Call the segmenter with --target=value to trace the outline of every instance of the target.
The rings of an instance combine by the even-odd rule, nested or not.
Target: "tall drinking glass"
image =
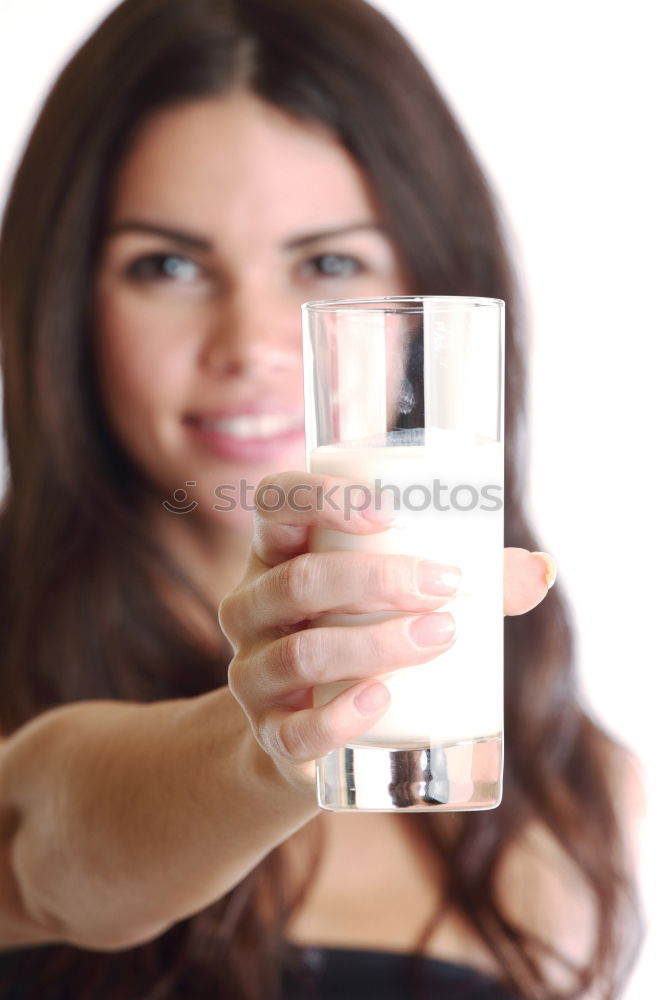
[[[337,496],[337,505],[348,512],[360,504],[373,503],[378,489],[392,492],[397,518],[389,528],[369,536],[325,529],[311,531],[311,551],[347,550],[410,554],[460,567],[462,574],[460,590],[445,606],[456,621],[456,640],[448,650],[426,663],[378,673],[391,692],[391,703],[385,714],[356,741],[316,762],[318,799],[323,808],[389,811],[474,810],[494,808],[501,800],[503,753],[503,537],[504,303],[493,298],[421,297],[315,301],[303,305],[307,465],[310,472],[349,478],[358,486]],[[329,614],[315,624],[357,627],[396,613]],[[315,704],[324,704],[354,681],[350,680],[315,688]]]

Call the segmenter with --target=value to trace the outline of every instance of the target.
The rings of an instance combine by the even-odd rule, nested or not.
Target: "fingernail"
[[[458,590],[461,578],[461,570],[434,561],[422,560],[418,563],[417,578],[419,589],[422,593],[435,595],[450,596]]]
[[[366,505],[362,511],[363,516],[372,523],[385,524],[392,522],[395,518],[395,510],[392,493],[386,489],[375,492],[370,503]]]
[[[415,619],[409,624],[409,633],[415,644],[426,647],[443,644],[452,638],[455,632],[455,623],[452,616],[445,612],[434,612]]]
[[[354,701],[356,707],[361,714],[368,715],[374,714],[390,700],[390,694],[386,686],[381,683],[375,683],[362,689],[360,693],[356,695]]]
[[[553,558],[548,553],[542,552],[532,552],[531,554],[538,557],[542,561],[545,566],[545,582],[549,590],[555,582],[557,574],[557,566]]]

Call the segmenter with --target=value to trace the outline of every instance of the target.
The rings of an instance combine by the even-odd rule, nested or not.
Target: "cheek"
[[[100,387],[106,409],[115,424],[126,426],[128,422],[139,417],[145,420],[170,413],[185,399],[196,356],[196,339],[183,319],[175,319],[164,310],[158,310],[129,301],[122,296],[100,296],[96,340],[96,353]]]

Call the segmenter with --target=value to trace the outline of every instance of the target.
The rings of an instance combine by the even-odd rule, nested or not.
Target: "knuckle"
[[[318,575],[317,570],[317,562],[310,553],[304,553],[281,564],[277,569],[276,577],[277,587],[281,597],[299,602],[314,589]]]
[[[284,721],[275,728],[274,737],[277,753],[284,758],[299,761],[304,758],[305,750],[305,742],[300,727]]]
[[[231,693],[238,698],[241,686],[240,672],[238,664],[238,657],[233,657],[229,664],[227,672],[227,685]]]
[[[281,674],[285,677],[291,677],[298,672],[300,663],[302,639],[301,638],[301,633],[297,631],[281,638],[276,644],[278,656],[278,663]]]
[[[276,727],[275,736],[279,749],[280,755],[295,762],[302,762],[313,758],[315,752],[312,747],[320,744],[324,735],[312,715],[306,723],[301,720],[297,720],[292,716]]]
[[[276,643],[276,650],[278,657],[278,665],[282,678],[290,680],[301,676],[303,659],[303,634],[300,630],[281,638]]]
[[[257,489],[266,488],[274,486],[276,482],[277,476],[272,474],[269,474],[261,478],[261,479],[257,485]]]
[[[229,611],[228,598],[226,598],[218,605],[218,623],[221,630],[228,638],[231,638],[230,634],[230,615]]]
[[[329,509],[337,513],[339,508],[337,502],[334,502],[333,499],[340,487],[340,483],[339,478],[329,475],[321,475],[319,478],[319,485],[324,495],[329,501]]]
[[[234,626],[238,618],[238,598],[235,592],[226,596],[220,603],[218,609],[218,622],[221,630],[231,642],[234,640],[235,630]]]
[[[378,555],[372,565],[370,585],[374,587],[383,595],[395,597],[411,594],[415,589],[416,567],[418,560],[414,557],[398,555]]]
[[[264,751],[273,756],[284,756],[283,749],[281,745],[281,739],[279,735],[279,727],[274,725],[270,712],[265,712],[259,714],[253,721],[252,725],[255,738]]]
[[[325,682],[325,667],[332,658],[329,646],[327,630],[322,628],[304,629],[293,633],[281,640],[286,647],[283,653],[282,668],[291,680],[295,680],[304,687],[310,687]]]
[[[262,478],[258,484],[254,494],[254,517],[260,521],[266,519],[273,520],[284,509],[288,482],[284,475],[279,474],[269,475]]]
[[[368,627],[366,634],[366,644],[365,657],[376,663],[390,663],[395,659],[397,648],[395,629],[392,622],[384,622]]]
[[[396,588],[396,586],[399,581],[399,575],[396,571],[395,560],[389,559],[381,555],[376,555],[369,564],[368,569],[368,588],[373,592],[383,595],[391,594]]]
[[[245,701],[246,689],[245,680],[247,672],[245,663],[242,657],[237,655],[233,657],[229,665],[227,681],[228,687],[233,696],[245,707]]]

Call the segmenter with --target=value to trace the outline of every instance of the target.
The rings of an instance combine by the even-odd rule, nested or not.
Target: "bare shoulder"
[[[519,924],[554,944],[562,954],[575,962],[584,961],[594,944],[597,919],[596,904],[583,873],[550,829],[536,818],[527,824],[506,853],[500,865],[498,887],[505,911]],[[609,741],[604,752],[608,787],[617,820],[625,868],[629,878],[635,877],[638,869],[638,848],[641,820],[645,811],[645,794],[642,768],[636,755],[624,747]]]
[[[628,866],[636,871],[639,858],[639,843],[647,807],[644,770],[638,756],[629,748],[623,744],[609,742],[608,750],[606,755],[608,787],[613,804],[623,848],[626,854]]]
[[[609,779],[611,783],[611,788],[616,790],[618,795],[618,803],[624,807],[622,814],[640,821],[645,813],[646,805],[644,771],[640,760],[632,750],[623,745],[614,745],[609,754]]]
[[[625,850],[628,869],[635,859],[641,823],[646,811],[646,801],[643,768],[637,756],[624,745],[609,740],[604,755],[607,785],[616,818],[621,839],[620,847]],[[517,868],[528,873],[524,878],[529,882],[538,871],[542,880],[553,874],[552,887],[559,894],[559,888],[569,887],[573,891],[582,877],[568,855],[555,836],[543,823],[535,819],[527,824],[506,855],[506,865],[515,873]]]

